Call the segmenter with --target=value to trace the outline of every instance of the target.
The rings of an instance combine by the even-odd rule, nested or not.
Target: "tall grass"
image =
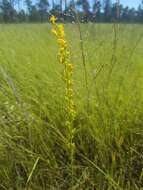
[[[52,35],[50,25],[0,25],[0,91],[0,122],[1,126],[0,141],[0,189],[33,190],[65,190],[69,189],[80,190],[113,190],[141,190],[143,187],[143,97],[143,77],[142,64],[143,58],[142,54],[143,42],[141,35],[143,29],[141,25],[120,25],[118,32],[118,38],[115,38],[115,30],[111,24],[99,24],[95,25],[90,23],[81,25],[82,38],[84,42],[85,54],[90,106],[87,111],[86,106],[85,94],[88,92],[85,86],[84,69],[83,71],[79,34],[76,26],[69,24],[65,25],[66,31],[67,39],[70,44],[71,60],[75,64],[74,77],[74,84],[76,112],[76,116],[73,124],[76,129],[76,133],[73,139],[76,147],[74,155],[74,176],[68,163],[69,159],[69,154],[65,139],[65,119],[66,115],[64,98],[65,94],[64,90],[65,84],[61,79],[62,66],[57,63],[57,51],[58,47],[55,39]],[[114,67],[110,66],[114,61]]]

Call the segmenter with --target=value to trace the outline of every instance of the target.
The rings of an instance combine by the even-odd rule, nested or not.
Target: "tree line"
[[[137,9],[128,7],[129,6],[124,6],[120,4],[120,0],[116,0],[116,2],[112,2],[112,0],[93,0],[92,3],[87,0],[51,0],[49,3],[49,0],[0,0],[0,22],[3,23],[29,22],[47,22],[47,21],[52,13],[53,14],[60,20],[67,22],[74,22],[75,16],[76,15],[78,15],[79,21],[84,22],[112,22],[117,20],[120,22],[134,22],[143,23],[143,0],[141,0],[140,4],[139,4]]]

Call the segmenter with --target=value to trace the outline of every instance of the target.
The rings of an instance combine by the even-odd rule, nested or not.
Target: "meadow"
[[[80,33],[76,24],[65,24],[66,35],[71,55],[71,61],[74,66],[73,81],[74,95],[74,99],[76,114],[73,125],[76,130],[73,140],[75,144],[75,150],[72,171],[70,167],[69,154],[66,138],[67,133],[65,125],[65,100],[64,83],[62,79],[63,66],[58,63],[57,58],[58,47],[56,39],[51,33],[51,24],[22,24],[0,25],[0,125],[1,129],[0,136],[0,190],[100,190],[143,190],[143,25],[131,24],[122,24],[118,25],[110,24],[89,24],[81,24],[82,42],[80,39]]]

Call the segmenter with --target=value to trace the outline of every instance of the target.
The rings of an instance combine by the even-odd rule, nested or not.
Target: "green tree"
[[[25,0],[26,7],[27,7],[28,13],[30,16],[32,9],[32,1],[30,0]]]
[[[17,6],[18,10],[19,13],[21,8],[20,5],[22,1],[23,0],[14,0],[14,4]]]
[[[113,4],[111,12],[112,20],[120,20],[121,17],[123,12],[123,7],[120,3],[119,5],[117,1],[116,3]]]
[[[39,21],[39,16],[40,18],[39,12],[39,11],[36,6],[37,5],[32,5],[30,14],[29,19],[31,22],[35,22]],[[40,19],[40,20],[41,20],[42,19]]]
[[[77,3],[77,5],[81,7],[83,12],[83,20],[84,22],[88,22],[89,19],[91,15],[90,12],[90,6],[88,0],[78,0]]]
[[[25,3],[27,7],[28,15],[28,20],[34,22],[38,21],[39,17],[39,13],[36,7],[36,3],[35,5],[32,4],[32,0],[25,0]]]
[[[38,3],[38,9],[40,14],[40,18],[41,22],[42,22],[47,19],[47,12],[49,7],[49,3],[48,0],[39,0]]]
[[[17,15],[17,13],[15,9],[14,8],[14,1],[10,0],[1,0],[0,4],[0,8],[2,12],[2,15],[4,22],[8,23],[6,22],[12,22],[16,19]]]
[[[18,18],[19,22],[25,22],[26,20],[26,14],[24,10],[23,9],[19,11],[18,14]]]
[[[93,13],[93,20],[100,21],[101,17],[101,2],[98,0],[94,0],[93,5],[92,11]]]
[[[103,4],[104,12],[104,21],[106,22],[110,22],[111,20],[111,14],[112,4],[111,0],[104,0]]]
[[[129,21],[129,7],[127,6],[123,8],[122,21],[126,22]]]
[[[138,7],[137,16],[137,20],[138,22],[142,22],[143,24],[143,0],[142,0],[140,5]]]

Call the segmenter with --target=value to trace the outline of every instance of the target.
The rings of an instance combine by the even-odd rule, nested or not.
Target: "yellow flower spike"
[[[63,39],[58,39],[59,44],[63,47],[62,48],[66,46],[66,41]]]
[[[53,14],[50,18],[50,22],[54,25],[55,24],[57,19],[56,18]]]
[[[71,64],[68,64],[68,68],[70,72],[71,71],[72,72],[74,68],[75,67]]]
[[[53,15],[50,19],[53,29],[52,28],[52,33],[56,36],[57,40],[59,46],[58,55],[57,55],[59,63],[63,65],[62,79],[63,79],[65,86],[65,104],[66,104],[65,108],[66,114],[66,118],[65,125],[68,130],[69,133],[67,135],[67,144],[69,152],[70,157],[69,158],[72,166],[72,164],[73,164],[75,148],[74,138],[74,134],[76,130],[73,125],[76,114],[74,101],[73,96],[73,82],[72,78],[73,70],[74,69],[73,65],[70,61],[70,53],[68,50],[68,44],[65,38],[64,24],[58,24],[56,23],[56,19]],[[73,169],[72,170],[73,172]]]
[[[52,29],[51,31],[56,37],[58,35],[56,30],[54,29]]]
[[[63,24],[59,24],[58,27],[58,31],[61,38],[64,38],[65,35],[64,28]]]

